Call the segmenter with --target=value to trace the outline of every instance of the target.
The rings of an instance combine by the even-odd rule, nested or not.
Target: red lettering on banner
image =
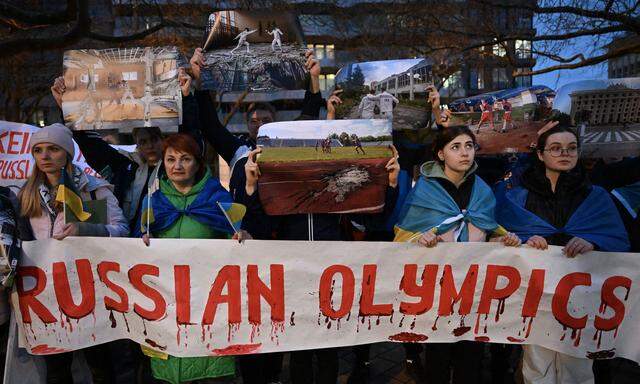
[[[30,314],[30,309],[45,323],[55,323],[57,320],[41,301],[36,298],[45,288],[47,279],[44,271],[38,267],[32,266],[18,267],[16,283],[20,310],[23,323],[33,323]],[[35,287],[27,291],[24,290],[24,281],[25,277],[33,277],[36,281]]]
[[[22,146],[20,150],[20,153],[23,154],[29,153],[29,145],[31,133],[29,132],[23,132],[23,135]]]
[[[559,282],[556,288],[552,301],[552,311],[555,318],[563,325],[575,330],[585,328],[588,318],[587,314],[579,318],[574,317],[568,313],[567,307],[570,296],[573,289],[578,286],[591,286],[591,275],[588,273],[575,272],[564,276]]]
[[[417,274],[417,264],[409,264],[404,266],[404,273],[400,285],[400,289],[408,296],[421,298],[419,302],[413,303],[402,301],[399,308],[400,312],[406,315],[419,315],[425,313],[431,309],[433,305],[434,293],[438,269],[438,265],[426,265],[423,270],[421,277],[422,284],[418,286],[416,282]]]
[[[174,281],[176,305],[176,320],[178,324],[191,324],[190,317],[191,311],[190,302],[191,304],[190,265],[174,265]]]
[[[4,138],[8,136],[9,131],[5,131],[0,133],[0,153],[6,153],[6,150],[2,141]]]
[[[220,269],[210,290],[206,306],[204,310],[202,322],[205,325],[213,323],[218,305],[222,303],[226,303],[228,307],[228,323],[241,323],[241,299],[240,276],[240,266],[234,265],[227,265]],[[223,295],[222,292],[225,286],[227,287],[227,294]]]
[[[466,315],[470,313],[473,302],[474,294],[478,273],[478,264],[471,264],[466,275],[459,292],[457,291],[452,272],[451,265],[445,265],[442,277],[440,281],[441,286],[438,311],[438,316],[447,316],[453,314],[453,307],[459,300],[460,302],[458,313],[461,315]]]
[[[367,264],[363,266],[362,290],[361,290],[359,314],[361,316],[390,316],[393,312],[393,305],[389,303],[385,304],[374,304],[375,288],[376,283],[377,265],[373,264]]]
[[[539,269],[533,269],[528,284],[528,286],[523,305],[521,317],[536,317],[541,298],[544,291],[545,270]]]
[[[143,276],[147,275],[159,277],[159,269],[157,266],[146,264],[136,264],[128,272],[129,279],[134,288],[154,302],[154,306],[153,310],[147,310],[135,302],[133,307],[135,312],[144,319],[152,321],[161,319],[164,315],[166,311],[166,302],[162,295],[156,290],[147,285],[143,280]]]
[[[274,322],[283,322],[285,317],[284,288],[284,266],[281,264],[270,265],[270,282],[271,288],[264,283],[259,277],[257,265],[247,265],[247,272],[248,317],[249,323],[256,324],[261,324],[261,298],[264,298],[271,307],[271,320]]]
[[[602,315],[606,311],[606,307],[611,307],[615,313],[611,318],[606,319],[598,315],[596,315],[594,323],[595,328],[602,331],[609,331],[617,328],[623,321],[625,314],[625,307],[623,302],[616,296],[614,291],[618,287],[622,287],[626,288],[627,294],[629,293],[632,282],[629,278],[622,276],[612,276],[605,280],[602,287],[601,294],[601,303],[600,312]],[[629,296],[625,296],[625,302]]]
[[[353,304],[355,291],[355,278],[353,272],[348,266],[342,265],[332,265],[324,270],[320,278],[319,291],[319,304],[320,310],[323,315],[335,320],[343,317],[350,313]],[[340,305],[338,310],[334,310],[332,301],[334,276],[339,273],[342,279],[341,298]]]
[[[67,316],[71,318],[79,319],[93,312],[95,307],[95,286],[94,279],[90,262],[86,259],[80,259],[75,261],[80,289],[81,295],[80,304],[75,305],[69,282],[66,265],[64,262],[55,262],[52,267],[53,283],[55,293],[58,304],[62,312]]]
[[[9,134],[9,139],[6,153],[9,154],[15,155],[20,154],[20,149],[16,148],[15,144],[20,144],[20,141],[15,137],[18,136],[23,137],[23,136],[22,132],[12,131]]]
[[[104,302],[106,310],[113,310],[124,313],[128,311],[129,304],[128,301],[128,296],[125,290],[120,286],[109,279],[108,274],[110,272],[120,272],[120,266],[118,262],[104,261],[99,263],[97,268],[99,279],[113,292],[119,297],[120,301],[117,301],[107,296],[104,296]]]
[[[494,265],[487,265],[486,274],[485,278],[478,310],[479,314],[489,314],[492,300],[498,300],[498,305],[495,320],[499,322],[499,316],[504,312],[506,299],[514,293],[520,287],[521,277],[519,271],[515,268],[510,266]],[[499,275],[507,279],[507,283],[503,288],[497,289]]]

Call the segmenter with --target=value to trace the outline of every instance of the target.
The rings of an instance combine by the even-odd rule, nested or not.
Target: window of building
[[[328,74],[324,75],[324,74],[319,76],[320,89],[323,91],[328,90],[333,88],[335,84],[335,74]]]
[[[506,50],[503,44],[505,43],[497,43],[493,45],[493,55],[497,56],[502,57],[506,56]]]
[[[532,44],[530,40],[516,40],[515,43],[516,54],[518,58],[523,59],[531,58],[532,54]]]
[[[474,68],[471,68],[469,72],[469,88],[472,89],[478,89],[478,70]]]
[[[444,87],[452,90],[455,89],[462,88],[462,78],[461,71],[459,71],[446,78],[443,84]]]
[[[336,59],[335,58],[335,47],[332,43],[331,45],[326,45],[326,58],[332,60]]]
[[[327,58],[327,53],[326,48],[328,47],[322,44],[309,44],[308,43],[307,48],[313,51],[314,55],[317,60],[321,60]],[[331,51],[333,56],[333,46],[331,46]]]
[[[493,87],[497,89],[505,88],[509,86],[509,80],[507,74],[507,69],[505,68],[494,68],[493,71]]]
[[[137,72],[133,71],[134,72],[123,72],[122,75],[123,80],[130,81],[137,81]]]

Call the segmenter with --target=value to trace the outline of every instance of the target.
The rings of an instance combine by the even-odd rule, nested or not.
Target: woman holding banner
[[[229,192],[222,187],[218,179],[214,177],[202,157],[199,145],[190,135],[180,133],[167,137],[164,141],[164,150],[162,166],[156,168],[141,212],[141,229],[145,243],[150,244],[149,237],[170,238],[225,239],[231,233],[235,239],[251,238],[246,232],[239,230],[239,223],[232,225],[228,207],[243,209],[240,205],[232,204],[232,198]],[[224,383],[235,374],[234,358],[230,356],[177,358],[143,347],[144,353],[150,357],[151,370],[154,377],[174,384],[218,377]]]
[[[558,125],[539,135],[537,146],[537,161],[526,170],[521,179],[521,185],[508,188],[505,182],[499,185],[496,192],[498,202],[497,219],[506,228],[515,232],[527,245],[539,249],[546,249],[550,245],[562,246],[564,255],[571,258],[595,250],[618,252],[628,251],[630,246],[625,227],[611,198],[605,190],[590,183],[582,166],[578,164],[579,156],[579,141],[576,133],[566,126]],[[524,345],[523,374],[526,383],[560,382],[565,383],[593,383],[592,360],[584,358],[577,358],[534,345]]]
[[[409,194],[399,216],[399,221],[395,228],[395,241],[406,242],[414,242],[427,247],[434,247],[439,242],[485,242],[490,235],[494,241],[501,241],[508,246],[518,246],[521,242],[516,235],[506,232],[494,219],[495,199],[490,187],[475,174],[477,167],[475,161],[476,139],[473,133],[465,126],[452,126],[438,133],[433,146],[433,156],[438,160],[425,163],[420,168],[421,175],[413,189]],[[449,344],[435,343],[426,345],[426,370],[427,382],[431,384],[449,383],[453,369],[453,383],[479,383],[483,346],[480,342],[462,341],[457,343]]]
[[[85,236],[120,237],[127,236],[129,229],[125,218],[113,193],[112,186],[103,180],[87,175],[79,168],[73,165],[72,160],[75,154],[71,132],[63,124],[54,124],[43,128],[32,135],[30,143],[36,166],[18,196],[20,205],[20,234],[23,240],[36,240],[50,238],[61,240],[69,236]],[[73,352],[45,356],[48,383],[73,383],[71,371]],[[106,379],[113,374],[106,365],[110,359],[104,359],[108,343],[83,350],[91,368]],[[94,205],[95,211],[90,213],[85,210],[85,204],[88,200],[98,202]],[[100,209],[100,200],[105,202]]]

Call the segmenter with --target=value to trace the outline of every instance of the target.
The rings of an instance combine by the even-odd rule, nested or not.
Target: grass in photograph
[[[320,147],[316,150],[315,147],[264,147],[262,153],[259,157],[258,161],[269,162],[283,162],[300,161],[323,160],[360,159],[379,158],[392,157],[392,151],[385,146],[377,146],[363,147],[365,154],[356,152],[356,147],[350,146],[348,147],[331,147],[331,153],[323,153]]]

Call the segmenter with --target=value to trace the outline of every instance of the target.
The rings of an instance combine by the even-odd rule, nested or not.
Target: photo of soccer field
[[[331,153],[323,152],[319,144],[318,147],[272,147],[264,148],[258,158],[258,162],[288,162],[299,161],[322,160],[363,159],[392,157],[392,152],[388,146],[363,146],[364,154],[357,152],[354,146],[331,148]]]

